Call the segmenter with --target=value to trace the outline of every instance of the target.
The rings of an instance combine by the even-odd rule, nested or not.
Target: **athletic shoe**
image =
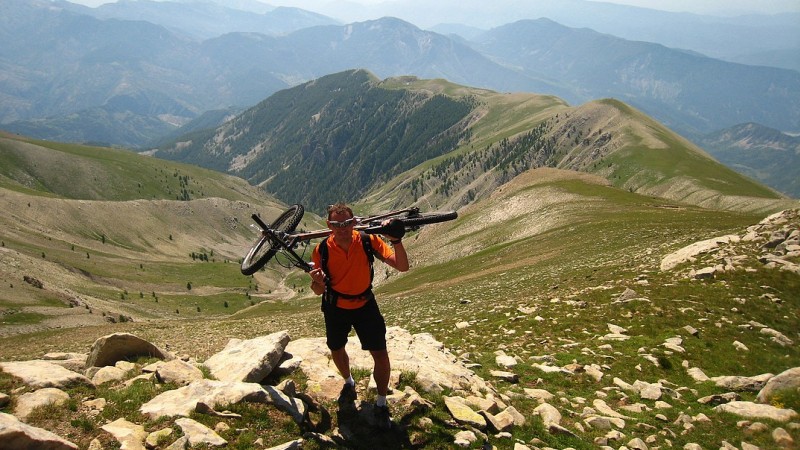
[[[390,414],[389,410],[387,406],[381,406],[375,405],[373,410],[376,427],[382,430],[387,430],[391,429],[392,423]]]
[[[352,405],[356,401],[357,395],[354,385],[345,382],[341,390],[337,401],[340,406],[347,405]]]

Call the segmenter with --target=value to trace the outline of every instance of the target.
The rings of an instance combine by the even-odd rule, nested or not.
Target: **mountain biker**
[[[354,230],[355,222],[352,209],[343,202],[328,207],[327,225],[332,234],[315,247],[312,256],[315,268],[309,272],[312,281],[311,287],[315,294],[323,296],[322,305],[326,329],[326,343],[331,352],[333,362],[345,380],[338,399],[340,407],[353,406],[356,399],[355,382],[351,374],[349,358],[345,348],[349,331],[354,328],[364,350],[369,351],[374,361],[373,374],[377,388],[377,397],[374,410],[377,424],[382,429],[391,428],[391,419],[386,400],[391,367],[386,344],[386,325],[372,292],[372,255],[367,255],[370,251],[385,263],[401,272],[407,271],[409,267],[408,257],[402,242],[403,227],[396,234],[401,236],[388,236],[391,247],[381,238]],[[389,219],[383,225],[391,224]]]

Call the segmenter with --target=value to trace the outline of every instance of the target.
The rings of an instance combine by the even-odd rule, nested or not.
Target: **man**
[[[368,239],[375,257],[399,271],[406,272],[410,266],[402,241],[402,227],[398,237],[390,237],[391,248],[379,236],[362,234],[354,229],[355,222],[352,209],[344,203],[338,203],[329,207],[327,224],[332,233],[314,249],[312,256],[315,269],[309,272],[312,281],[311,288],[317,295],[323,295],[323,310],[326,329],[326,342],[331,352],[332,360],[345,381],[338,400],[340,407],[353,404],[356,398],[355,383],[350,370],[349,356],[345,348],[349,331],[354,328],[364,350],[369,351],[374,361],[373,375],[377,388],[377,397],[374,411],[377,424],[380,428],[387,429],[391,427],[391,420],[386,401],[391,367],[386,345],[386,326],[371,289],[372,269],[362,237]],[[327,258],[323,258],[323,252],[327,252]]]

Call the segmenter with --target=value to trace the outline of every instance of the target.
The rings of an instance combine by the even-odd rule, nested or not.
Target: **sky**
[[[606,3],[616,3],[674,12],[689,12],[699,14],[724,15],[734,15],[752,13],[772,14],[786,12],[800,12],[800,0],[605,0]],[[274,6],[293,6],[314,11],[316,7],[337,3],[350,4],[376,5],[382,3],[392,3],[392,0],[351,0],[347,2],[339,2],[328,0],[258,0]],[[68,0],[72,2],[94,7],[109,2],[109,0]]]

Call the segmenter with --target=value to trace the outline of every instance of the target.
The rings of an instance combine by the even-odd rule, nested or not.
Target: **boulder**
[[[769,379],[769,380],[759,392],[755,402],[769,404],[772,398],[777,392],[785,390],[797,390],[800,386],[800,367],[796,367],[787,370]]]
[[[286,347],[290,340],[289,332],[282,331],[268,335],[248,340],[231,339],[223,350],[207,359],[204,364],[216,378],[222,381],[235,381],[249,383],[258,383],[265,379],[279,363]]]
[[[85,376],[62,367],[56,364],[46,361],[32,360],[34,361],[4,362],[0,362],[0,370],[21,379],[24,384],[34,388],[45,388],[50,387],[62,389],[80,385],[94,386],[90,380]]]
[[[155,369],[155,375],[158,380],[163,383],[174,383],[181,386],[187,385],[194,381],[202,380],[204,377],[203,373],[200,369],[189,363],[179,359],[175,359],[167,362],[160,362]]]
[[[115,333],[98,338],[93,344],[89,354],[86,360],[86,368],[93,367],[113,366],[119,361],[127,360],[138,357],[154,357],[160,359],[170,360],[175,358],[171,354],[144,340],[130,333]]]

